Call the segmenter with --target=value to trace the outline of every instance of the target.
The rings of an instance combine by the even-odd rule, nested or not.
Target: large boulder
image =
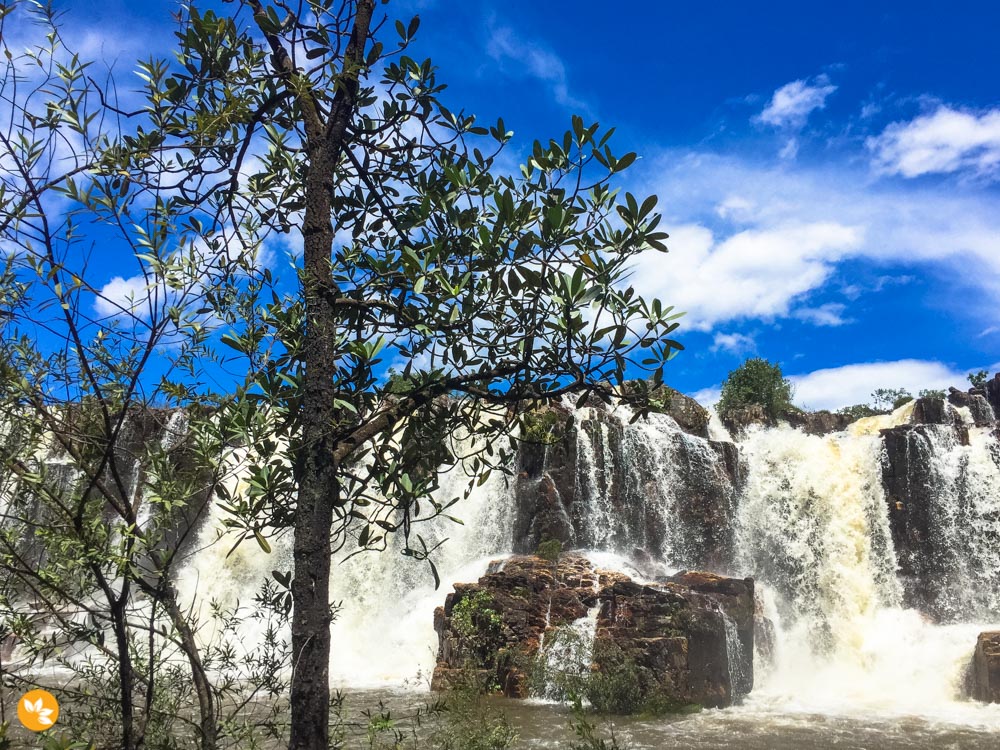
[[[969,683],[971,697],[977,700],[993,703],[1000,703],[1000,631],[980,633],[970,668]]]
[[[708,411],[694,399],[671,388],[663,386],[663,400],[665,412],[672,417],[681,429],[690,434],[707,439],[709,435],[708,429],[710,416]]]
[[[813,412],[790,410],[781,416],[786,421],[793,427],[798,428],[807,434],[821,436],[841,431],[847,428],[855,419],[849,415],[840,413],[835,413],[825,410]]]
[[[733,437],[738,437],[744,434],[750,427],[759,425],[768,426],[772,425],[773,421],[760,404],[750,404],[743,407],[732,409],[720,415],[723,424]]]
[[[562,554],[556,562],[533,556],[517,556],[490,566],[489,572],[473,584],[458,584],[435,614],[435,626],[439,639],[438,659],[431,688],[442,689],[473,673],[511,698],[543,693],[548,678],[543,670],[550,668],[567,631],[587,640],[584,679],[596,680],[621,671],[626,664],[632,689],[641,684],[647,698],[671,705],[727,706],[753,686],[754,620],[754,581],[687,572],[648,583],[636,582],[621,573],[599,569],[579,554]]]
[[[1000,416],[1000,373],[996,373],[992,379],[986,381],[983,387],[984,395],[991,406],[994,413]]]

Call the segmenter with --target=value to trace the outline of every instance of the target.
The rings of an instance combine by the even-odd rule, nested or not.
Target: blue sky
[[[1000,367],[1000,210],[1000,55],[996,51],[1000,6],[993,2],[935,3],[668,3],[459,2],[400,0],[381,7],[401,16],[421,14],[416,54],[432,56],[449,88],[444,101],[493,122],[500,115],[516,134],[514,150],[563,132],[573,112],[617,128],[617,151],[636,150],[642,158],[622,187],[660,196],[671,253],[641,258],[633,285],[687,312],[680,338],[687,348],[673,363],[667,378],[675,387],[710,400],[723,377],[749,355],[778,360],[797,385],[797,402],[816,409],[860,402],[876,387],[938,388],[964,384],[966,371]],[[68,28],[86,51],[118,59],[119,70],[150,51],[169,53],[171,3],[66,2]]]

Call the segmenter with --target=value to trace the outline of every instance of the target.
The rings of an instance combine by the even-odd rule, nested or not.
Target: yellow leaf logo
[[[49,729],[56,723],[59,713],[59,704],[55,697],[46,690],[37,689],[28,692],[19,700],[17,708],[19,718],[22,724],[31,731],[39,732]]]

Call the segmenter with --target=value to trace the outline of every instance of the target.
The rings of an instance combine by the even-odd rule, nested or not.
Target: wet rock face
[[[971,665],[969,683],[971,697],[977,700],[992,703],[1000,703],[1000,631],[980,633]]]
[[[1000,415],[1000,373],[996,373],[994,377],[986,382],[983,387],[983,394],[992,408],[995,415]]]
[[[905,425],[882,431],[884,447],[883,480],[888,504],[890,528],[899,567],[898,575],[903,585],[905,602],[910,606],[932,611],[939,609],[937,601],[939,597],[933,583],[945,567],[947,550],[941,548],[934,533],[933,510],[936,500],[937,479],[932,468],[932,447],[927,428],[922,425]]]
[[[212,478],[209,472],[199,470],[189,442],[186,415],[175,410],[134,408],[127,413],[112,451],[111,466],[106,468],[101,483],[120,505],[139,502],[141,517],[144,486],[147,480],[149,450],[160,449],[168,453],[178,479],[196,478],[204,490],[165,511],[160,505],[149,509],[162,523],[157,546],[163,550],[184,553],[196,542],[194,531],[207,515],[211,499]],[[70,460],[61,448],[54,448],[41,459],[51,492],[63,498],[73,498],[79,490],[82,475],[75,461]],[[24,526],[30,528],[48,521],[35,492],[15,489],[11,504],[11,515],[35,522]],[[44,555],[44,547],[28,532],[19,542],[19,549],[26,559],[40,562]],[[77,431],[87,434],[80,412],[70,411],[67,416],[68,434],[72,437]],[[121,522],[109,501],[105,503],[105,516],[111,524]],[[18,451],[17,434],[5,437],[12,452]]]
[[[735,437],[742,435],[749,427],[757,425],[771,426],[773,422],[767,415],[763,407],[757,404],[752,404],[747,406],[731,410],[722,417],[722,421],[727,430]]]
[[[695,400],[675,390],[664,387],[664,400],[667,414],[673,418],[680,428],[689,434],[708,439],[709,412]]]
[[[754,600],[752,579],[738,580],[702,573],[685,572],[647,585],[633,581],[621,573],[597,569],[582,556],[567,554],[554,563],[532,556],[512,557],[473,584],[460,584],[435,613],[435,626],[439,639],[438,661],[431,688],[441,690],[470,671],[483,675],[509,697],[528,697],[538,682],[537,666],[545,661],[539,654],[543,643],[558,643],[557,633],[597,610],[591,670],[602,674],[627,661],[642,684],[655,686],[656,696],[677,705],[696,703],[707,706],[729,706],[736,696],[748,693],[753,685]],[[470,618],[469,602],[476,602],[477,612]]]
[[[966,424],[956,424],[947,412],[942,414],[926,408],[920,416],[927,418],[936,417],[945,423],[903,425],[882,431],[884,449],[882,471],[890,529],[898,565],[898,577],[903,587],[904,603],[943,621],[955,621],[979,612],[986,616],[996,610],[1000,571],[996,564],[1000,541],[993,498],[995,490],[989,463],[1000,467],[998,451],[973,453]]]
[[[533,553],[546,538],[560,541],[564,548],[637,550],[653,558],[708,569],[727,570],[733,557],[736,500],[744,475],[737,447],[731,443],[707,440],[681,428],[673,417],[655,416],[650,421],[632,425],[622,416],[599,405],[573,411],[564,410],[557,440],[522,444],[518,456],[518,473],[514,483],[515,508],[512,547],[516,553]]]
[[[807,434],[821,436],[844,430],[854,419],[849,415],[832,412],[825,410],[814,412],[789,411],[782,418],[793,427],[800,428]]]

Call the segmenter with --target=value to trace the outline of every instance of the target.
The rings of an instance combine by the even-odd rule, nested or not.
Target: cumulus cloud
[[[737,333],[728,334],[720,332],[714,335],[713,343],[710,349],[714,352],[723,351],[735,354],[740,354],[744,352],[751,351],[755,348],[755,342],[751,337],[743,334]]]
[[[961,386],[966,383],[966,374],[981,368],[969,370],[959,370],[937,361],[905,359],[889,362],[874,362],[851,364],[838,367],[817,370],[806,374],[788,377],[795,387],[794,398],[796,403],[810,409],[835,409],[853,404],[869,402],[872,391],[881,388],[904,388],[914,394],[924,389],[946,390],[950,386]],[[995,364],[988,368],[993,371]]]
[[[930,174],[941,174],[968,171],[980,175],[996,175],[1000,164],[1000,109],[992,109],[980,114],[961,111],[941,105],[935,112],[920,116],[910,121],[892,123],[879,135],[868,139],[865,143],[872,154],[875,168],[884,174],[896,174],[909,178]]]
[[[115,276],[102,287],[94,302],[94,308],[98,315],[109,318],[125,315],[132,315],[138,317],[145,317],[145,306],[149,304],[150,289],[144,277],[140,275],[127,278]]]
[[[638,257],[631,283],[644,296],[657,297],[688,313],[686,325],[706,331],[717,323],[744,318],[772,319],[789,315],[797,300],[822,286],[832,273],[836,262],[853,254],[861,246],[863,231],[859,228],[833,222],[816,221],[807,223],[785,223],[766,228],[745,230],[721,239],[705,226],[690,225],[673,228],[670,255],[647,250]]]
[[[828,97],[837,90],[837,86],[830,84],[828,76],[820,75],[811,82],[804,79],[793,81],[782,86],[775,91],[770,101],[761,113],[753,119],[758,122],[775,127],[798,129],[804,126],[810,114],[815,110],[824,108]]]
[[[690,314],[684,323],[704,330],[728,321],[752,318],[778,319],[795,316],[815,324],[845,323],[850,310],[830,307],[914,278],[943,282],[942,298],[959,282],[968,291],[960,298],[963,315],[991,315],[1000,299],[1000,216],[990,195],[951,186],[875,183],[851,166],[798,167],[706,153],[674,151],[653,162],[656,176],[641,188],[659,195],[668,212],[663,223],[671,234],[669,254],[643,254],[631,283]],[[876,266],[904,267],[906,275],[884,276],[874,287],[831,283],[844,260],[860,260]],[[843,300],[826,298],[819,308],[809,298],[820,290],[843,294]]]
[[[805,307],[797,309],[792,315],[798,319],[820,326],[837,327],[851,321],[844,317],[846,305],[839,303],[827,303],[816,307]]]

